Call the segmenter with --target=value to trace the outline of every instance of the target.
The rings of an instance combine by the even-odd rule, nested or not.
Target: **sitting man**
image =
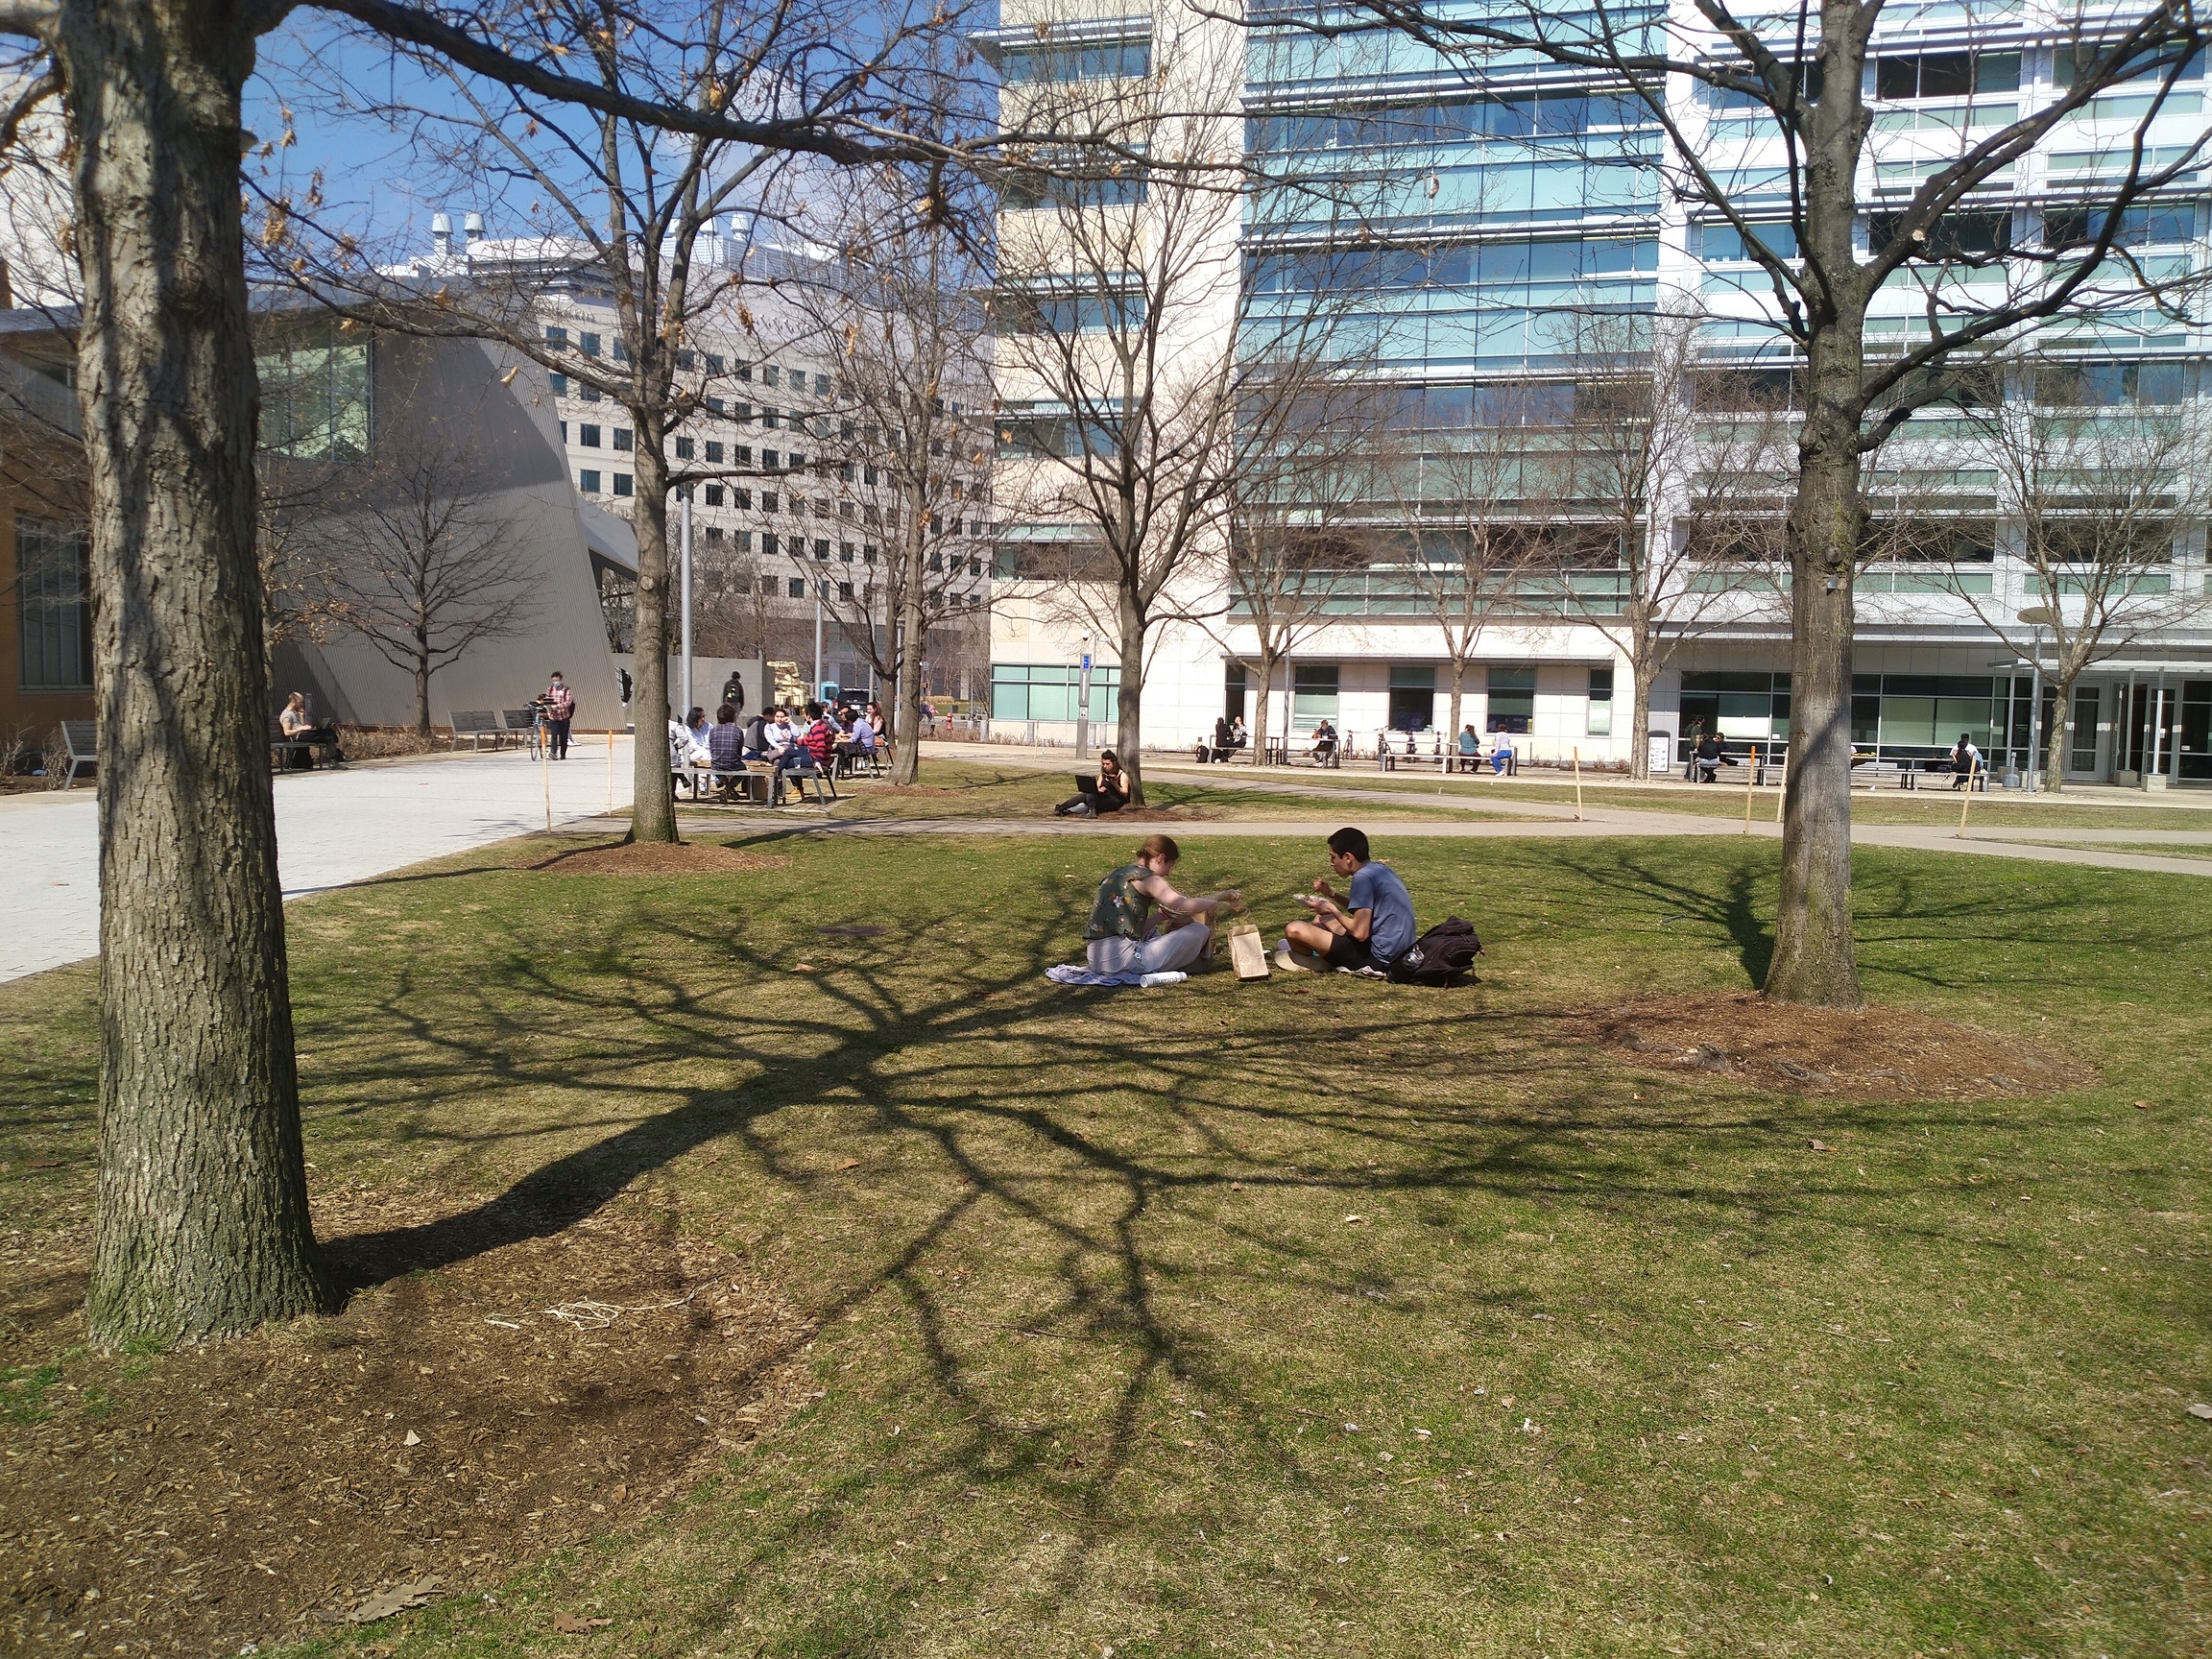
[[[671,795],[680,778],[687,782],[695,800],[700,790],[695,768],[708,767],[712,760],[708,749],[696,739],[689,727],[669,709],[667,712],[667,737],[669,752]]]
[[[1324,718],[1314,729],[1311,738],[1311,759],[1316,766],[1327,766],[1334,763],[1339,742],[1338,734],[1331,722]]]
[[[1337,876],[1350,878],[1350,890],[1341,903],[1326,878],[1314,881],[1316,896],[1302,900],[1313,913],[1313,921],[1291,921],[1276,954],[1276,963],[1285,969],[1317,972],[1330,968],[1379,977],[1416,939],[1414,909],[1404,882],[1388,866],[1371,861],[1369,838],[1357,828],[1343,828],[1328,837],[1331,870]]]
[[[1734,767],[1738,762],[1725,753],[1718,739],[1712,733],[1705,733],[1698,739],[1694,752],[1696,781],[1703,783],[1717,782],[1719,766]]]
[[[854,715],[848,733],[849,749],[855,758],[873,760],[878,749],[876,729],[866,712],[858,712]]]
[[[730,799],[733,781],[744,774],[745,728],[738,723],[736,707],[725,701],[718,709],[716,723],[709,730],[707,743],[714,781],[719,799]]]

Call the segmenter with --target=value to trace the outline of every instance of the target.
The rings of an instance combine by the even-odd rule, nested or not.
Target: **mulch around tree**
[[[0,1238],[0,1364],[36,1366],[74,1348],[56,1379],[17,1378],[0,1401],[0,1651],[226,1656],[322,1629],[399,1587],[437,1597],[481,1593],[548,1553],[644,1515],[805,1405],[806,1325],[738,1261],[711,1243],[681,1237],[641,1204],[621,1202],[563,1227],[537,1227],[494,1204],[464,1212],[358,1192],[318,1209],[318,1229],[339,1276],[355,1286],[342,1313],[153,1358],[85,1352],[82,1307],[88,1238],[83,1231]]]
[[[1884,1007],[1839,1010],[1802,1007],[1742,994],[1654,998],[1575,1012],[1561,1021],[1568,1037],[1633,1054],[1655,1067],[1728,1076],[1810,1096],[1862,1099],[2011,1097],[2048,1093],[2087,1080],[2088,1070],[2060,1053],[1901,1009]]]
[[[791,862],[787,856],[751,853],[709,841],[676,843],[623,843],[590,847],[561,853],[529,866],[534,871],[571,875],[722,875],[758,872],[783,868]]]

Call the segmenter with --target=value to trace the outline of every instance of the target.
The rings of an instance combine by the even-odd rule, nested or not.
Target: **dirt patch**
[[[297,1639],[385,1592],[437,1578],[432,1597],[482,1591],[547,1552],[621,1525],[691,1483],[721,1455],[778,1424],[805,1403],[804,1324],[783,1301],[715,1245],[678,1237],[659,1219],[608,1212],[539,1237],[497,1206],[455,1213],[366,1198],[317,1212],[339,1272],[366,1285],[341,1314],[162,1358],[103,1357],[82,1351],[84,1235],[16,1235],[0,1245],[0,1359],[10,1380],[0,1402],[0,1651],[236,1655],[246,1644]]]
[[[710,841],[678,843],[624,843],[590,847],[561,853],[527,867],[532,870],[568,875],[724,875],[766,871],[786,867],[791,862],[788,856],[752,853]]]
[[[1563,1021],[1570,1037],[1635,1054],[1652,1065],[1722,1076],[1814,1096],[1848,1098],[1963,1098],[2014,1096],[2051,1092],[2087,1080],[2087,1069],[2056,1052],[1998,1038],[1956,1023],[1898,1009],[1826,1010],[1771,1002],[1755,994],[1648,999],[1572,1014]]]

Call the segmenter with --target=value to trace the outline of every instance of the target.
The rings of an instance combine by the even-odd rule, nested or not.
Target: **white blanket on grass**
[[[1057,964],[1046,969],[1046,977],[1057,984],[1092,987],[1126,987],[1154,988],[1181,983],[1190,976],[1181,971],[1143,974],[1133,971],[1118,974],[1101,973],[1080,964]]]

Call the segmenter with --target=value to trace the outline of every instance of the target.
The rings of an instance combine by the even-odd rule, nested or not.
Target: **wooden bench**
[[[460,741],[465,737],[470,738],[473,749],[480,751],[486,738],[490,738],[495,751],[506,740],[507,731],[496,710],[454,710],[449,713],[452,749],[457,750]]]
[[[304,756],[312,766],[316,750],[326,750],[332,766],[343,765],[343,756],[335,737],[311,733],[296,737],[287,735],[283,730],[280,718],[271,718],[269,737],[272,764],[276,767],[292,756]]]
[[[62,788],[72,788],[80,767],[97,769],[97,722],[65,720],[60,723],[60,733],[66,756],[66,766]]]

